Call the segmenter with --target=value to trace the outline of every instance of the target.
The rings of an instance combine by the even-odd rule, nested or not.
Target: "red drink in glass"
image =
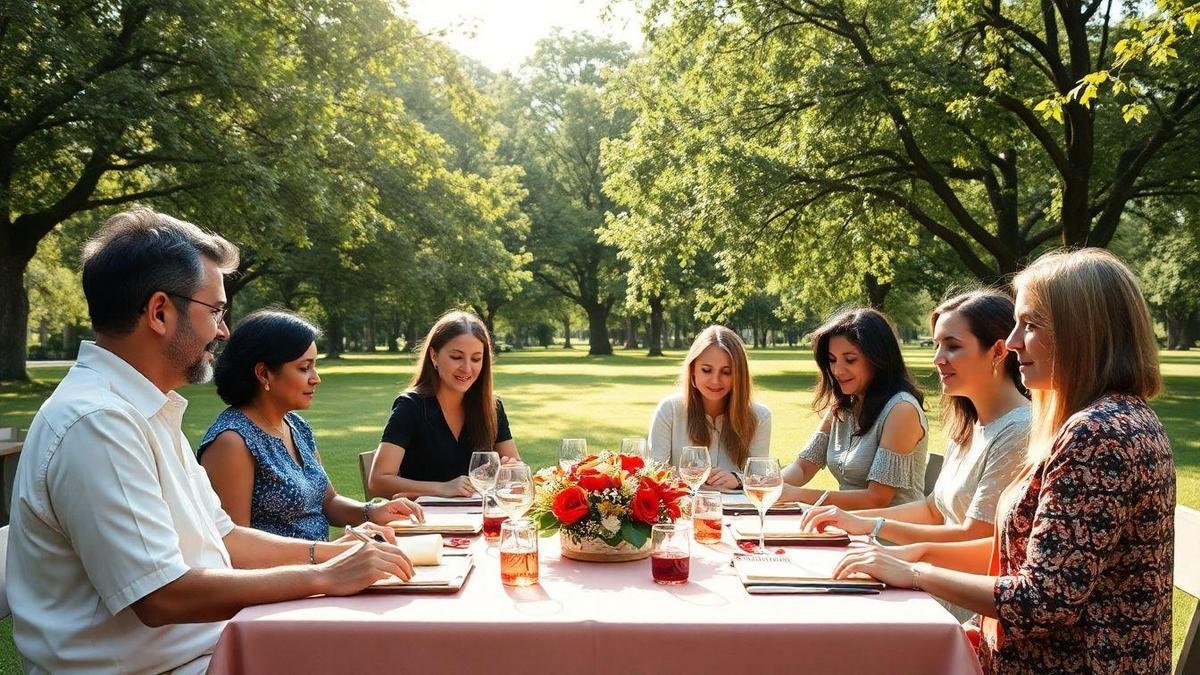
[[[495,541],[499,539],[501,527],[502,523],[508,519],[503,515],[489,515],[483,516],[482,529],[483,533],[487,541]]]
[[[685,583],[688,579],[690,568],[690,555],[673,552],[665,552],[661,555],[657,554],[651,556],[651,566],[653,579],[656,583],[672,585]]]
[[[696,542],[708,544],[721,542],[722,536],[722,517],[719,515],[710,515],[694,516],[693,523],[694,537]]]
[[[501,580],[504,585],[513,586],[529,586],[538,583],[538,554],[537,550],[522,552],[510,552],[502,550],[500,554]]]

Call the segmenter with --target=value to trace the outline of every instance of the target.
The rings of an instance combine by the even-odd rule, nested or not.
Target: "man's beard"
[[[197,354],[196,334],[187,315],[183,313],[182,320],[173,340],[168,347],[167,356],[174,365],[182,368],[187,382],[191,384],[203,384],[209,382],[213,375],[213,365],[211,360],[206,358],[206,354],[215,352],[219,342],[215,339],[201,348]]]

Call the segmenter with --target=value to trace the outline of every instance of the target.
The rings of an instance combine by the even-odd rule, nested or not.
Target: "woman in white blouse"
[[[769,456],[771,417],[768,407],[751,400],[751,382],[744,343],[736,333],[722,326],[709,326],[698,335],[685,358],[679,380],[681,391],[661,400],[652,418],[649,435],[650,455],[656,461],[677,465],[683,446],[707,446],[714,466],[705,484],[716,489],[733,490],[740,487],[740,471],[747,458]]]
[[[943,417],[951,439],[941,474],[932,493],[926,499],[888,508],[848,512],[835,506],[814,508],[805,515],[801,527],[814,532],[832,526],[853,534],[873,534],[894,543],[963,541],[992,536],[998,496],[1016,476],[1024,460],[1031,413],[1026,391],[1022,385],[1015,353],[1007,351],[1004,342],[1014,324],[1013,300],[996,290],[980,290],[956,296],[941,304],[931,316],[935,348],[934,362],[943,388]]]

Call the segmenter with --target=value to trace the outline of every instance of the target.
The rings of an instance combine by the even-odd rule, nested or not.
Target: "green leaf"
[[[1123,119],[1127,123],[1133,120],[1139,122],[1147,115],[1149,111],[1146,105],[1138,103],[1128,104],[1122,107]]]
[[[643,546],[650,535],[651,526],[640,522],[625,521],[622,524],[619,534],[620,538],[627,542],[632,546],[636,548]]]
[[[1088,83],[1079,99],[1079,103],[1086,107],[1090,107],[1091,100],[1095,99],[1098,93],[1098,89],[1096,85]]]

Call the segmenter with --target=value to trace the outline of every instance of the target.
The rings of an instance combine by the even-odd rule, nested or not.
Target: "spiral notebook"
[[[741,581],[749,592],[776,592],[876,593],[886,586],[882,583],[868,578],[836,579],[806,567],[787,556],[767,555],[736,556],[732,563]]]
[[[364,590],[370,592],[454,592],[460,589],[474,567],[473,556],[469,553],[442,553],[440,564],[428,566],[413,566],[414,574],[408,581],[403,581],[396,577],[391,577],[376,582]]]

